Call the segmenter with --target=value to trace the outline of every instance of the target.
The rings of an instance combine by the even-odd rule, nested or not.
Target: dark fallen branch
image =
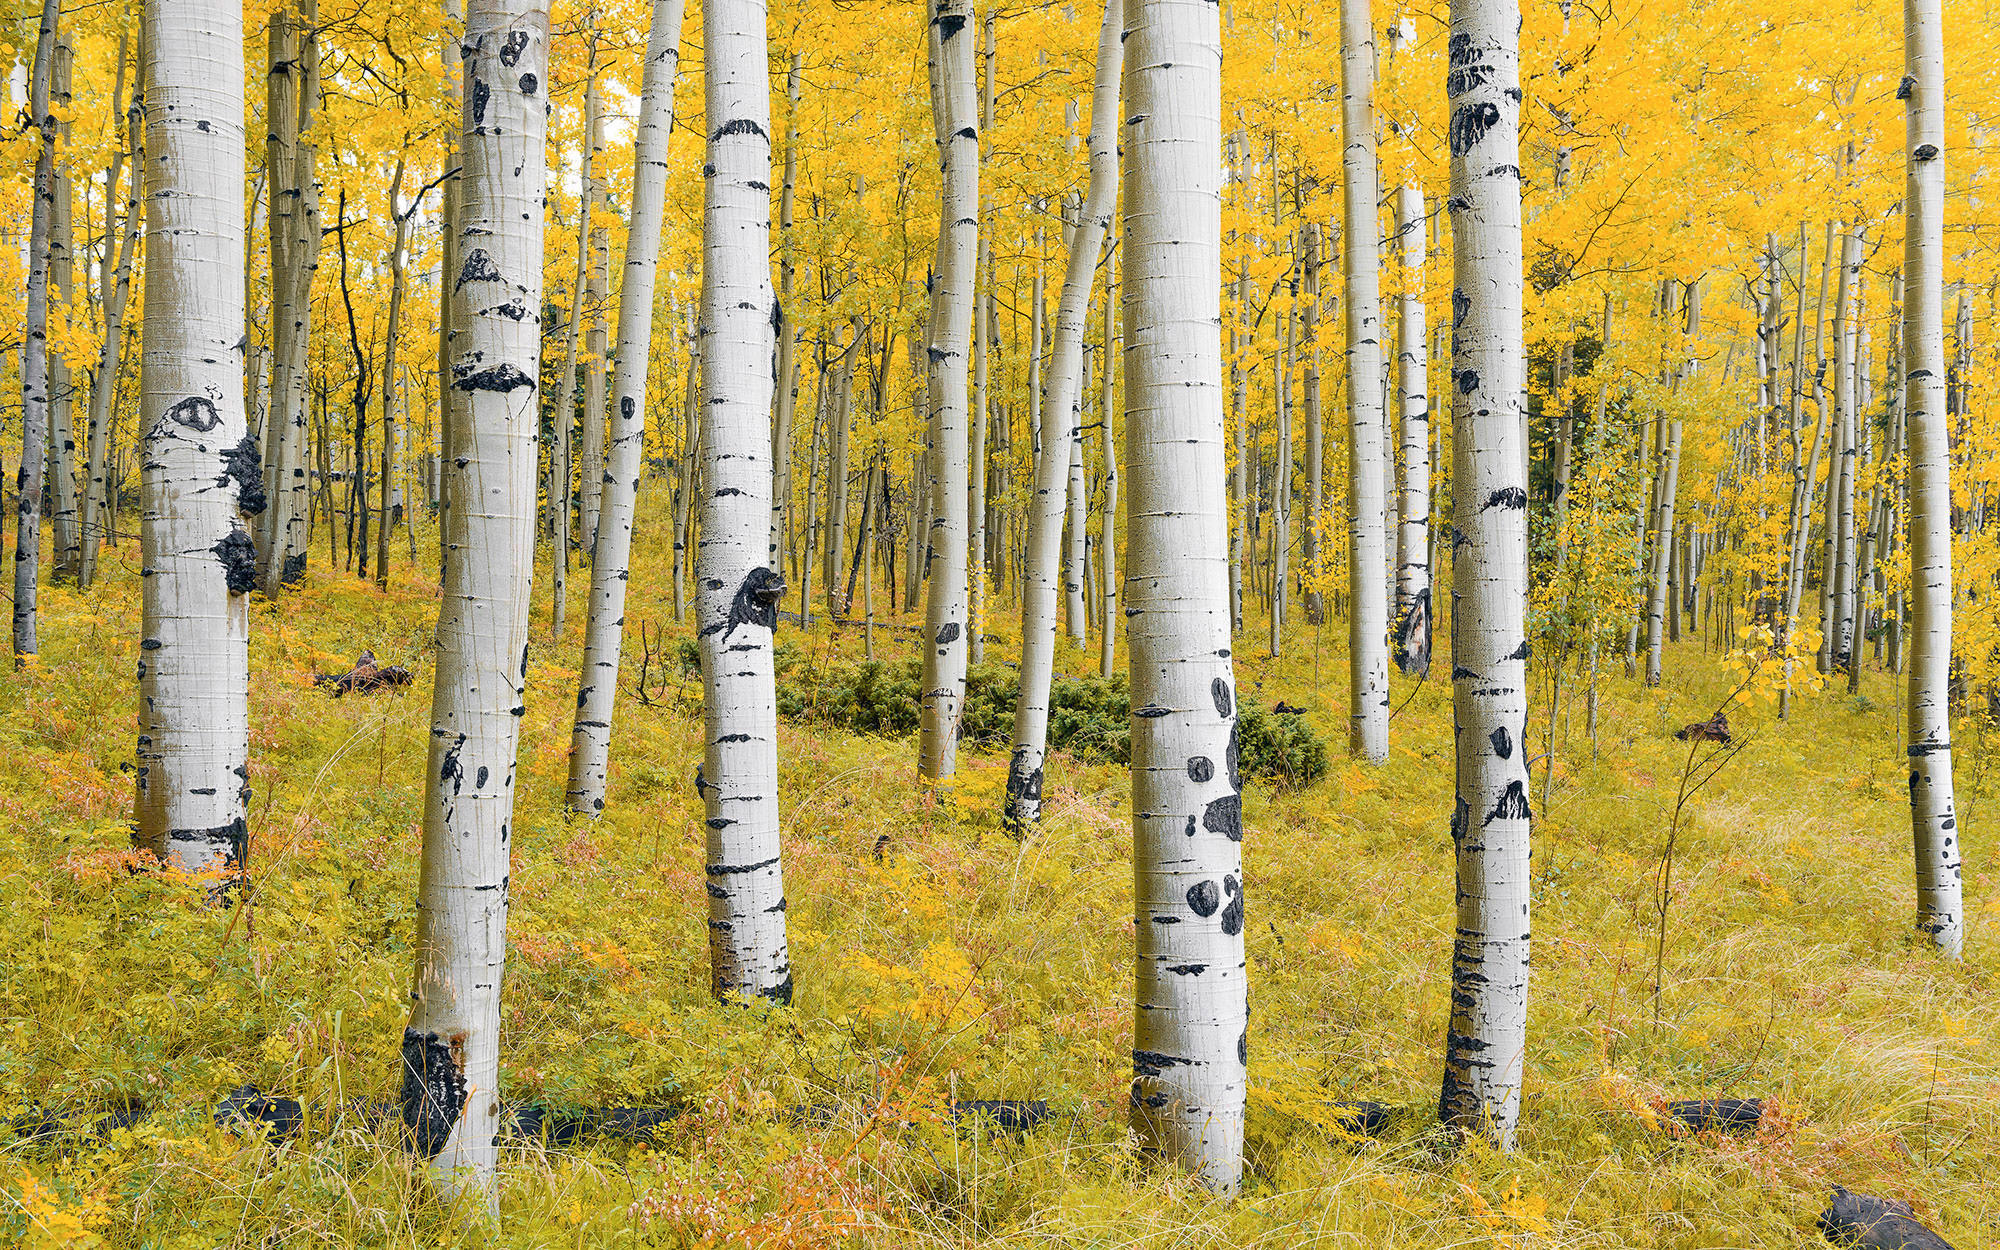
[[[1398,1110],[1388,1104],[1372,1101],[1354,1100],[1329,1103],[1329,1110],[1334,1126],[1347,1136],[1354,1138],[1373,1138],[1379,1136],[1397,1116]]]
[[[383,690],[408,686],[414,681],[409,671],[401,665],[379,666],[372,651],[363,651],[357,659],[353,668],[342,674],[317,674],[313,680],[316,687],[330,688],[333,697],[337,698],[348,693],[368,694]]]
[[[1696,742],[1709,741],[1727,745],[1732,742],[1731,730],[1725,714],[1719,711],[1709,720],[1688,725],[1674,733],[1675,740]]]
[[[1724,1098],[1703,1100],[1679,1100],[1666,1103],[1664,1110],[1671,1127],[1686,1132],[1714,1131],[1728,1134],[1754,1134],[1760,1126],[1764,1110],[1764,1100],[1755,1098],[1745,1099]]]
[[[1906,1202],[1863,1195],[1835,1186],[1830,1196],[1828,1208],[1819,1216],[1818,1225],[1825,1238],[1836,1245],[1864,1250],[1953,1250],[1947,1242],[1915,1219],[1912,1207]]]

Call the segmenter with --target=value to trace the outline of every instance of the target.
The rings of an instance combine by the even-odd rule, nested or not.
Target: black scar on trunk
[[[1511,740],[1506,728],[1502,726],[1495,729],[1490,736],[1490,741],[1496,756],[1503,760],[1511,758],[1513,749]]]
[[[1187,772],[1190,779],[1197,783],[1204,783],[1212,779],[1214,772],[1213,763],[1207,756],[1196,756],[1190,758],[1187,763]]]
[[[468,251],[454,286],[455,291],[474,281],[504,281],[502,274],[484,248],[473,248]]]
[[[167,416],[177,424],[200,433],[212,432],[221,422],[221,417],[213,401],[205,396],[191,396],[173,405],[168,411]]]
[[[767,567],[758,567],[749,572],[734,594],[726,620],[706,626],[699,633],[704,637],[720,633],[724,642],[739,625],[756,626],[775,631],[777,623],[777,605],[787,588],[781,577]]]
[[[1222,914],[1220,923],[1222,932],[1226,935],[1233,936],[1240,934],[1243,928],[1245,904],[1244,892],[1238,880],[1232,873],[1224,877],[1223,890],[1231,898]]]
[[[1228,682],[1219,676],[1211,681],[1211,692],[1218,714],[1223,717],[1229,717],[1233,709],[1233,696]]]
[[[255,548],[253,540],[243,529],[237,528],[211,548],[223,566],[227,588],[231,594],[245,594],[256,587]]]
[[[482,79],[474,78],[471,85],[472,89],[471,100],[474,121],[475,125],[483,124],[486,107],[490,99],[490,86]]]
[[[245,818],[240,816],[227,823],[209,828],[170,830],[167,837],[172,841],[195,843],[212,846],[223,843],[227,847],[225,863],[229,867],[240,870],[246,866],[249,835]]]
[[[716,131],[713,137],[718,139],[726,136],[743,135],[753,135],[769,138],[764,129],[753,119],[739,118],[728,121]]]
[[[486,391],[506,393],[522,387],[534,387],[537,382],[510,363],[504,363],[455,379],[453,387],[463,392]]]
[[[1230,794],[1214,800],[1207,805],[1203,817],[1203,827],[1211,832],[1222,833],[1231,841],[1240,842],[1242,837],[1241,824],[1241,800],[1238,794]]]
[[[432,1159],[444,1148],[461,1116],[468,1097],[464,1076],[452,1049],[434,1032],[421,1033],[406,1028],[401,1047],[403,1076],[400,1098],[401,1116],[419,1154]]]
[[[1495,807],[1484,819],[1482,827],[1497,819],[1531,819],[1531,810],[1521,780],[1510,781]]]
[[[1528,501],[1525,490],[1516,486],[1508,486],[1492,491],[1484,507],[1501,507],[1513,510],[1525,509]]]
[[[959,14],[947,14],[938,16],[936,23],[939,29],[941,42],[948,41],[960,33],[966,22],[966,18]]]
[[[256,516],[264,511],[268,503],[263,483],[259,450],[254,437],[247,433],[234,447],[223,453],[223,471],[217,482],[217,486],[226,486],[232,479],[238,484],[238,512],[244,516]]]
[[[297,585],[302,578],[307,565],[307,556],[305,552],[299,552],[287,557],[284,564],[280,579],[281,585]]]
[[[1458,108],[1452,115],[1448,134],[1451,153],[1455,156],[1463,156],[1479,143],[1500,120],[1499,108],[1490,101],[1480,101]]]
[[[1212,880],[1204,880],[1197,883],[1186,891],[1186,899],[1190,908],[1199,916],[1206,918],[1215,914],[1221,904],[1221,894],[1216,882]]]
[[[505,44],[499,52],[499,59],[503,65],[511,68],[519,63],[522,54],[528,45],[530,37],[526,30],[514,30],[509,33]]]

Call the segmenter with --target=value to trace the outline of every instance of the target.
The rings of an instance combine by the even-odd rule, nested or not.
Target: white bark
[[[598,130],[599,91],[595,73],[595,45],[593,39],[585,97],[584,141],[580,144],[577,252],[571,281],[569,309],[563,336],[562,364],[556,375],[557,388],[550,409],[554,445],[548,451],[549,467],[547,495],[552,537],[552,634],[559,641],[564,634],[567,610],[567,578],[571,545],[574,409],[577,354],[586,290],[591,281],[591,219],[595,198],[591,137]]]
[[[631,215],[620,293],[617,357],[605,488],[593,559],[589,614],[572,741],[567,793],[569,810],[581,813],[601,812],[605,802],[612,725],[617,692],[636,493],[643,462],[647,370],[650,359],[654,296],[665,204],[666,164],[685,0],[654,0],[634,143]]]
[[[719,997],[742,993],[789,1003],[792,994],[780,847],[776,706],[773,638],[784,581],[766,565],[771,481],[768,417],[773,396],[774,294],[769,256],[771,147],[765,4],[760,0],[704,0],[706,116],[708,127],[701,309],[704,471],[697,569],[697,617],[705,683],[704,762],[696,782],[707,811],[706,871],[713,992]]]
[[[1124,201],[1128,521],[1127,624],[1131,680],[1136,962],[1133,1121],[1142,1143],[1221,1193],[1234,1193],[1241,1178],[1248,1020],[1235,685],[1231,657],[1224,401],[1220,345],[1221,225],[1220,33],[1217,6],[1198,0],[1136,0],[1125,15],[1127,188]]]
[[[134,72],[132,90],[125,116],[125,146],[114,154],[107,172],[107,236],[100,266],[100,299],[103,311],[103,343],[92,387],[80,519],[82,548],[78,577],[79,586],[87,590],[94,582],[107,504],[105,479],[109,445],[111,408],[121,370],[126,312],[131,288],[131,271],[141,215],[143,166],[140,146],[143,127],[141,110],[143,70]],[[127,192],[121,236],[116,252],[115,269],[109,237],[110,202],[115,196],[122,165],[127,169]],[[125,54],[121,38],[117,98],[124,98]]]
[[[922,778],[937,783],[954,776],[967,660],[967,529],[968,483],[967,378],[978,229],[978,144],[976,84],[970,0],[934,0],[927,15],[934,114],[942,177],[940,226],[934,269],[928,350],[929,432],[933,501],[926,561],[930,586],[926,609],[919,767]]]
[[[1399,521],[1394,647],[1396,663],[1406,674],[1427,675],[1431,659],[1432,595],[1429,557],[1430,493],[1429,408],[1426,350],[1424,205],[1421,189],[1412,182],[1399,187],[1396,202],[1396,223],[1402,277],[1398,321],[1397,387],[1402,421],[1402,498]]]
[[[1520,1109],[1529,977],[1529,779],[1526,755],[1526,614],[1527,498],[1520,416],[1523,378],[1518,16],[1515,0],[1453,0],[1447,85],[1454,276],[1453,416],[1454,500],[1452,648],[1457,792],[1452,824],[1457,863],[1457,922],[1440,1118],[1446,1124],[1483,1134],[1502,1148],[1512,1148]]]
[[[245,172],[242,16],[237,4],[188,0],[146,7],[147,241],[140,409],[142,439],[142,586],[136,810],[138,839],[170,867],[195,872],[242,866],[247,858],[248,610],[244,595],[254,586],[253,552],[238,505],[253,505],[259,492],[255,464],[235,454],[246,435],[242,361]]]
[[[1953,629],[1950,469],[1943,340],[1943,223],[1946,180],[1942,149],[1945,135],[1943,40],[1940,0],[1905,0],[1906,74],[1899,93],[1906,101],[1905,291],[1903,345],[1907,358],[1904,401],[1909,449],[1909,524],[1911,547],[1908,748],[1917,894],[1917,926],[1943,954],[1961,958],[1964,939],[1961,856],[1954,800],[1948,697]]]
[[[1037,458],[1034,491],[1029,503],[1025,570],[1022,579],[1022,655],[1003,819],[1017,833],[1040,820],[1050,694],[1056,639],[1056,619],[1066,486],[1071,470],[1069,457],[1050,454]],[[1057,318],[1044,423],[1045,447],[1067,446],[1075,438],[1080,412],[1082,346],[1095,266],[1117,204],[1119,87],[1122,61],[1123,0],[1106,0],[1099,38],[1088,148],[1090,176],[1085,203],[1072,241]],[[1108,439],[1110,411],[1105,412]]]
[[[581,494],[580,541],[593,552],[600,521],[606,473],[606,396],[608,341],[607,306],[609,302],[608,268],[609,260],[608,201],[593,206],[596,211],[588,239],[588,261],[585,297],[587,319],[584,325],[584,410],[579,462]],[[593,174],[604,143],[604,123],[601,108],[592,113],[586,131],[586,169]],[[593,176],[584,181],[583,192],[598,200],[604,194]]]
[[[548,10],[539,0],[472,0],[464,28],[458,220],[460,268],[452,275],[452,382],[462,405],[446,472],[451,481],[432,711],[412,1009],[402,1044],[401,1116],[443,1193],[475,1210],[495,1211],[501,989],[505,963],[509,857],[519,732],[525,691],[535,528],[545,165]]]
[[[1848,667],[1854,660],[1856,581],[1855,485],[1860,465],[1860,428],[1856,400],[1856,292],[1863,252],[1863,229],[1858,227],[1843,236],[1840,284],[1836,300],[1835,418],[1839,434],[1834,472],[1831,518],[1834,528],[1834,563],[1827,573],[1833,585],[1832,637],[1828,640],[1830,671]]]
[[[311,481],[306,469],[308,434],[308,350],[311,327],[311,288],[321,246],[315,144],[308,135],[320,88],[316,0],[296,0],[286,12],[272,14],[270,84],[267,99],[271,130],[266,150],[271,208],[272,328],[271,390],[268,445],[264,450],[264,484],[270,500],[259,531],[258,570],[263,591],[274,598],[303,575],[308,555]]]
[[[1106,290],[1103,308],[1104,367],[1101,374],[1103,435],[1103,489],[1099,567],[1101,578],[1102,616],[1100,635],[1100,678],[1108,681],[1114,676],[1119,599],[1116,527],[1119,499],[1118,452],[1115,434],[1113,361],[1116,357],[1116,330],[1113,308],[1115,248],[1106,263]],[[1115,37],[1122,23],[1122,13],[1119,21],[1105,24]],[[1109,120],[1114,133],[1117,121],[1115,103]],[[1115,151],[1111,163],[1115,173]]]
[[[793,259],[793,236],[798,162],[797,137],[802,57],[796,50],[791,57],[786,79],[787,120],[780,199],[779,283],[778,288],[779,314],[773,430],[773,484],[768,566],[782,576],[788,565],[786,516],[791,494],[791,448],[798,387],[797,333],[794,301],[795,267]]]
[[[1341,0],[1344,170],[1342,247],[1344,264],[1350,509],[1349,566],[1350,754],[1375,764],[1388,757],[1388,547],[1385,529],[1387,449],[1380,377],[1382,368],[1378,262],[1379,242],[1373,91],[1375,49],[1368,0]]]
[[[50,81],[59,12],[58,0],[44,0],[32,70],[29,121],[38,133],[29,240],[21,376],[23,450],[17,480],[16,542],[13,587],[12,644],[18,668],[37,653],[37,603],[41,505],[47,456],[50,372],[47,334],[50,230],[54,199],[54,159],[56,124],[50,106]]]
[[[52,544],[51,577],[75,579],[80,559],[74,423],[74,372],[60,350],[51,345],[47,358],[48,408],[48,490]],[[83,319],[74,309],[73,246],[73,189],[68,160],[70,122],[63,120],[56,123],[56,144],[52,149],[52,202],[50,206],[46,280],[50,299],[62,305],[71,324]],[[67,38],[59,32],[50,65],[51,111],[65,117],[70,113],[72,50]]]
[[[1647,646],[1645,680],[1647,686],[1659,686],[1663,670],[1664,627],[1668,610],[1678,611],[1678,605],[1669,602],[1673,550],[1677,535],[1676,522],[1678,482],[1684,422],[1676,416],[1667,422],[1665,445],[1656,486],[1653,527],[1655,536],[1649,576],[1650,589],[1646,619]],[[1688,337],[1699,331],[1699,285],[1687,289]],[[1682,373],[1676,370],[1676,386]]]

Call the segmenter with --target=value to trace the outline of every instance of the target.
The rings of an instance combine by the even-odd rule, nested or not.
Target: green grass
[[[1438,1149],[1434,1116],[1452,920],[1450,684],[1398,682],[1391,763],[1373,771],[1345,764],[1343,625],[1301,630],[1271,662],[1254,627],[1239,650],[1242,698],[1303,705],[1336,752],[1330,774],[1305,791],[1245,796],[1252,990],[1250,1172],[1242,1199],[1220,1206],[1135,1157],[1123,1126],[1130,1032],[1128,781],[1118,766],[1051,763],[1047,827],[1025,844],[999,831],[1002,754],[971,755],[951,801],[917,789],[913,745],[797,723],[782,730],[786,865],[798,995],[790,1011],[721,1007],[708,1000],[696,763],[699,684],[674,676],[651,708],[621,700],[609,811],[596,822],[568,823],[561,802],[584,602],[575,578],[568,636],[549,640],[545,578],[538,599],[516,823],[504,1094],[559,1105],[677,1102],[687,1109],[661,1146],[506,1152],[501,1246],[652,1246],[1785,1247],[1805,1245],[1830,1183],[1906,1198],[1960,1249],[2000,1242],[2000,964],[1990,739],[1971,723],[1957,729],[1970,929],[1964,967],[1945,965],[1911,939],[1910,859],[1893,681],[1869,673],[1866,706],[1831,691],[1802,698],[1787,725],[1766,706],[1730,716],[1754,741],[1692,805],[1679,850],[1659,1015],[1651,1002],[1654,875],[1685,750],[1670,731],[1708,715],[1733,678],[1695,643],[1673,650],[1664,688],[1646,692],[1607,665],[1601,746],[1593,757],[1579,705],[1562,716],[1554,800],[1536,827],[1535,977],[1521,1150]],[[429,1246],[482,1242],[425,1202],[420,1173],[343,1105],[392,1098],[410,967],[434,598],[404,566],[390,595],[319,570],[301,596],[253,609],[254,907],[247,916],[202,907],[187,883],[127,870],[137,591],[129,543],[99,592],[44,591],[41,666],[0,683],[0,1110],[153,1108],[141,1125],[65,1154],[0,1138],[0,1238],[130,1247]],[[304,1140],[277,1148],[214,1128],[210,1109],[240,1082],[305,1098],[316,1121]],[[1757,1138],[1683,1141],[1657,1128],[1656,1099],[1763,1094],[1779,1106]],[[953,1096],[1049,1098],[1057,1121],[1020,1141],[952,1132],[936,1108]],[[410,694],[331,700],[309,682],[366,648],[418,671]],[[1385,1142],[1343,1140],[1325,1106],[1339,1098],[1377,1098],[1409,1109]],[[635,574],[628,686],[642,617],[674,627],[664,567]],[[860,658],[859,629],[796,639],[810,662]],[[990,657],[1010,656],[1015,627],[1002,615]],[[786,1113],[804,1103],[838,1106],[828,1124]],[[1094,671],[1095,653],[1064,652],[1067,671]],[[1545,705],[1534,712],[1531,749],[1544,752]]]

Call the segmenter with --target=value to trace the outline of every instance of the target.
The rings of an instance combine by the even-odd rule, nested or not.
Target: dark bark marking
[[[1221,677],[1215,677],[1211,683],[1211,694],[1219,716],[1226,717],[1231,715],[1233,708],[1233,695],[1228,681]]]
[[[1236,876],[1232,874],[1226,874],[1223,883],[1224,892],[1231,897],[1223,911],[1220,922],[1222,932],[1229,936],[1236,936],[1242,932],[1245,908],[1245,894]]]
[[[240,528],[235,528],[211,549],[223,566],[226,584],[230,594],[245,594],[256,587],[256,558],[255,545],[249,534]]]
[[[238,484],[238,512],[244,516],[256,516],[264,511],[268,503],[263,481],[259,450],[253,436],[247,433],[238,443],[222,455],[223,470],[217,481],[217,486],[226,486],[232,479]]]
[[[1211,832],[1222,833],[1231,841],[1240,842],[1242,837],[1241,822],[1241,800],[1239,794],[1230,794],[1214,800],[1208,804],[1204,811],[1202,823],[1204,828]]]
[[[1186,891],[1186,899],[1189,906],[1197,915],[1205,918],[1214,915],[1221,906],[1221,894],[1217,883],[1212,880],[1204,880],[1197,883]]]
[[[200,433],[206,433],[215,429],[221,422],[221,417],[214,402],[205,396],[191,396],[176,403],[167,411],[167,416],[177,424]]]
[[[449,1140],[467,1101],[467,1087],[454,1048],[433,1032],[422,1033],[406,1028],[402,1043],[403,1078],[400,1099],[402,1121],[411,1134],[416,1150],[427,1158],[435,1158]]]
[[[1213,762],[1207,756],[1193,756],[1187,762],[1187,772],[1190,779],[1197,783],[1204,783],[1212,779],[1214,772]]]
[[[768,568],[759,566],[749,572],[734,594],[725,620],[704,627],[699,633],[703,638],[720,632],[725,643],[738,625],[749,625],[775,631],[777,623],[777,605],[786,590],[786,585],[780,576]]]

